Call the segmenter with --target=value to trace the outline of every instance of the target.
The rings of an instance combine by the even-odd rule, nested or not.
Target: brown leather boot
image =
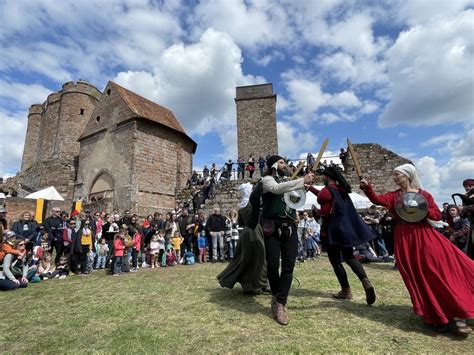
[[[349,286],[348,288],[344,288],[336,294],[333,294],[332,296],[337,299],[351,299],[353,298],[352,294],[351,289]]]
[[[361,280],[363,286],[366,294],[366,301],[368,305],[372,305],[376,301],[376,297],[375,290],[368,278],[365,278]]]
[[[274,315],[275,317],[277,322],[281,325],[287,325],[289,321],[288,315],[284,307],[281,303],[277,302],[275,302],[274,307]]]
[[[276,312],[276,307],[275,309],[276,305],[277,301],[276,302],[276,297],[272,295],[271,302],[271,306],[272,312],[275,316]]]

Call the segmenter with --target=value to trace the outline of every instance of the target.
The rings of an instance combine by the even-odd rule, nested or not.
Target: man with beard
[[[261,215],[263,228],[267,266],[267,274],[272,294],[271,308],[278,323],[282,325],[287,325],[289,320],[285,307],[293,276],[293,271],[296,259],[298,247],[298,240],[296,222],[296,211],[287,206],[283,197],[284,193],[303,188],[305,183],[310,184],[315,176],[310,173],[299,179],[288,181],[288,173],[286,163],[282,157],[275,155],[267,159],[267,171],[262,180],[263,193],[262,197],[263,203]],[[280,257],[281,259],[281,274],[280,270]]]

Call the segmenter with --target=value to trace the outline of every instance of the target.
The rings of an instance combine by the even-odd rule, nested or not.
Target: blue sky
[[[220,165],[229,158],[236,159],[235,86],[271,82],[278,97],[277,112],[280,154],[295,158],[317,151],[324,137],[330,137],[329,154],[337,152],[349,136],[354,143],[378,143],[414,161],[421,172],[423,183],[439,202],[460,189],[462,180],[473,175],[474,117],[474,2],[470,0],[355,1],[350,0],[278,1],[207,0],[197,2],[173,1],[18,1],[2,0],[0,4],[0,118],[2,126],[0,176],[10,176],[19,171],[26,129],[26,116],[29,105],[42,102],[50,92],[57,91],[65,81],[83,79],[103,90],[108,80],[112,80],[172,110],[190,135],[199,143],[193,164],[198,167],[214,162]]]

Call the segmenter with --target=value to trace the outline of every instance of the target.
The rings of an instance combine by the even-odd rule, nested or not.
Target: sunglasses
[[[21,247],[26,245],[23,243],[21,243],[17,245],[17,247]]]

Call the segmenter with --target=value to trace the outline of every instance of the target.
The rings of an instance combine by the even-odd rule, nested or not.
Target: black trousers
[[[347,274],[342,264],[341,257],[350,267],[360,280],[367,277],[364,269],[362,265],[354,256],[352,247],[343,247],[335,245],[329,245],[326,247],[329,259],[337,278],[342,288],[346,288],[350,287],[348,281]]]
[[[59,264],[59,260],[63,254],[64,252],[64,246],[62,238],[61,240],[56,240],[51,243],[51,245],[52,249],[54,248],[56,250],[55,263],[57,265]],[[51,254],[53,251],[53,250],[52,251],[51,249]]]
[[[298,248],[297,228],[293,223],[288,226],[280,227],[277,225],[274,232],[270,235],[265,235],[264,239],[267,265],[267,275],[272,293],[278,302],[284,305],[286,304],[293,277],[293,270],[295,265]],[[281,258],[281,273],[280,270],[280,256]]]

